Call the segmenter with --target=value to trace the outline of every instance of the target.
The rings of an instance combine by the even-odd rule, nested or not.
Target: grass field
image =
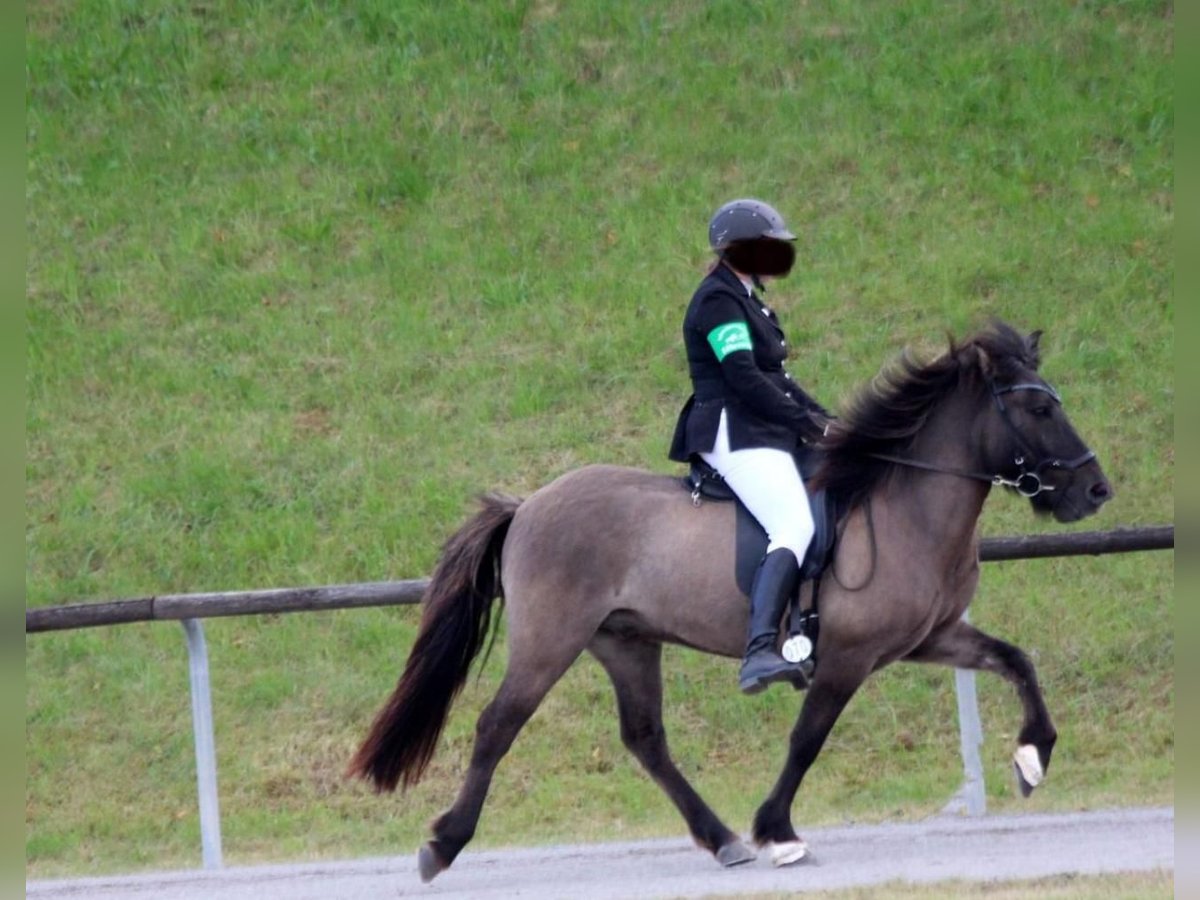
[[[904,344],[932,351],[993,315],[1046,332],[1044,370],[1115,484],[1118,497],[1083,528],[1164,523],[1173,520],[1173,5],[1168,2],[549,2],[30,2],[27,7],[26,593],[28,605],[155,594],[421,577],[481,490],[527,493],[566,470],[596,460],[670,471],[665,448],[687,385],[678,323],[707,259],[704,229],[712,209],[732,196],[761,195],[779,206],[800,236],[797,272],[770,293],[794,344],[793,372],[835,409]],[[364,611],[208,622],[226,855],[229,863],[411,851],[458,787],[477,712],[497,685],[502,652],[464,693],[427,781],[404,797],[378,799],[340,772],[399,671],[416,629],[416,610]],[[26,638],[26,858],[29,877],[197,864],[199,846],[183,636],[159,623]],[[1047,782],[1027,810],[1171,802],[1174,782],[1173,557],[1164,553],[989,565],[972,620],[1033,653],[1062,738]],[[475,845],[680,834],[682,821],[619,745],[611,693],[597,665],[582,661],[554,691],[501,767]],[[798,797],[798,825],[921,815],[940,809],[960,781],[951,679],[946,671],[902,667],[879,674],[853,702]],[[675,649],[666,656],[668,727],[679,764],[730,825],[745,827],[781,760],[797,697],[737,695],[734,663]],[[989,805],[1014,806],[1007,760],[1021,711],[1008,687],[981,679]],[[1050,529],[1013,498],[995,496],[983,517],[989,535]]]

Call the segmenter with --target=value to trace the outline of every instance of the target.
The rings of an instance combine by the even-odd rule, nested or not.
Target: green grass
[[[26,592],[29,605],[153,594],[420,577],[481,490],[527,493],[565,470],[596,460],[671,471],[664,449],[687,385],[678,330],[683,308],[707,260],[703,228],[718,203],[741,194],[770,198],[800,235],[797,272],[771,292],[795,347],[794,372],[835,408],[905,343],[932,350],[993,314],[1045,332],[1046,372],[1116,485],[1118,496],[1086,529],[1173,520],[1173,9],[1170,3],[705,2],[261,3],[76,2],[29,4],[27,14]],[[364,611],[209,622],[226,858],[231,862],[409,852],[458,787],[477,712],[495,690],[503,653],[463,695],[427,782],[404,797],[377,799],[339,773],[397,674],[415,632],[416,610]],[[182,635],[171,625],[30,636],[26,644],[26,872],[31,876],[196,864],[198,842]],[[972,620],[1033,652],[1062,737],[1047,784],[1023,809],[1171,802],[1173,797],[1173,565],[1169,553],[988,565]],[[619,745],[610,691],[597,665],[582,661],[554,691],[500,768],[477,844],[681,834],[679,817]],[[921,815],[940,809],[961,778],[949,673],[908,667],[881,672],[852,704],[799,795],[798,825]],[[668,726],[679,763],[731,825],[744,828],[779,765],[798,700],[781,692],[747,700],[734,691],[734,664],[675,649],[667,655]],[[981,678],[989,805],[1014,809],[1007,762],[1020,711],[1008,687]],[[1050,528],[1013,499],[996,497],[984,514],[990,535]]]

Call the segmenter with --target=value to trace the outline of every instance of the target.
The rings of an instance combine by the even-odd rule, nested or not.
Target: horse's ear
[[[968,352],[974,356],[974,361],[985,380],[992,380],[995,376],[995,365],[990,354],[980,342],[974,341],[966,348]]]
[[[1040,354],[1039,345],[1043,330],[1035,330],[1029,334],[1026,340],[1027,352],[1032,368],[1037,369],[1040,363]]]

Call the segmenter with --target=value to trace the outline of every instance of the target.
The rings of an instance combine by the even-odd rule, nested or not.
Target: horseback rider
[[[689,462],[695,455],[716,470],[767,533],[769,544],[752,582],[750,622],[738,687],[745,693],[757,693],[774,681],[789,681],[801,687],[807,682],[800,666],[783,660],[776,649],[781,619],[798,587],[800,566],[815,530],[808,499],[794,456],[801,442],[812,443],[821,438],[830,415],[799,386],[783,366],[789,350],[775,313],[760,299],[765,280],[787,276],[795,262],[795,237],[778,211],[758,199],[737,199],[719,207],[709,223],[709,243],[717,259],[691,299],[682,327],[693,393],[681,411],[669,454],[672,461]]]

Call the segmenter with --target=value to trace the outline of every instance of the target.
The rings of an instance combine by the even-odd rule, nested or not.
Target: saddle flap
[[[837,511],[824,489],[809,494],[808,498],[815,527],[814,534],[801,565],[801,580],[806,581],[818,578],[829,564],[837,534]]]

